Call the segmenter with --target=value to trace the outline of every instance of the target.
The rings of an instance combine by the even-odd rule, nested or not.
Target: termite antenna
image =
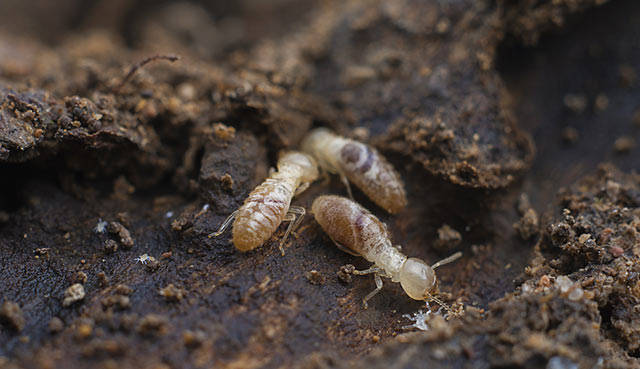
[[[434,301],[437,303],[451,314],[451,316],[457,316],[458,314],[451,309],[448,305],[436,297],[432,295],[429,293],[427,293],[427,299],[424,301],[428,303],[428,301]]]
[[[228,216],[217,231],[208,235],[208,238],[217,237],[223,233],[229,226],[238,213],[238,209]]]
[[[445,265],[450,263],[456,260],[462,256],[462,252],[457,252],[452,255],[448,257],[437,262],[431,266],[432,269],[436,269],[437,267]]]
[[[113,90],[113,92],[118,92],[133,76],[137,71],[139,69],[151,62],[158,60],[166,60],[172,62],[174,62],[180,59],[180,56],[171,54],[164,55],[156,55],[148,57],[137,63],[133,65],[123,79]]]

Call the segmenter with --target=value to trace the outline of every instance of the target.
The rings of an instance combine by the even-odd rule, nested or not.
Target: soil
[[[640,368],[640,178],[637,173],[640,81],[640,24],[626,21],[640,15],[640,5],[631,0],[423,1],[409,0],[181,2],[138,0],[53,1],[0,1],[0,298],[0,368],[351,368],[579,368]],[[403,253],[433,263],[460,250],[464,257],[437,269],[441,299],[465,312],[455,318],[408,298],[399,285],[388,281],[364,310],[361,299],[374,288],[373,278],[352,275],[353,269],[367,269],[367,261],[338,250],[309,214],[280,254],[278,243],[285,230],[282,226],[265,245],[245,254],[234,249],[228,233],[214,239],[208,237],[268,173],[282,149],[294,149],[311,127],[324,126],[376,146],[398,170],[406,183],[409,207],[392,217],[355,189],[354,198],[384,221]],[[308,209],[318,194],[347,194],[339,178],[316,182],[293,202]]]

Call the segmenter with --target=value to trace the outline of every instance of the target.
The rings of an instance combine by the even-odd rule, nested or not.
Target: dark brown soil
[[[489,368],[640,368],[640,178],[638,174],[640,39],[640,6],[633,0],[499,1],[299,1],[177,2],[141,0],[0,1],[0,368],[349,368]],[[397,168],[406,182],[410,206],[391,217],[356,190],[354,197],[382,219],[406,254],[433,262],[461,250],[464,257],[437,270],[441,298],[465,310],[461,317],[448,320],[431,313],[426,333],[408,327],[413,323],[404,316],[425,308],[423,303],[410,300],[398,285],[388,282],[364,311],[360,300],[375,287],[372,278],[353,276],[349,271],[369,267],[364,260],[339,251],[309,215],[280,255],[277,245],[284,226],[264,246],[245,254],[234,249],[229,236],[207,238],[267,174],[281,149],[294,148],[313,126],[326,126],[377,146]],[[314,197],[324,193],[347,194],[336,178],[315,183],[293,202],[309,209]],[[155,55],[180,55],[180,60],[155,59],[126,77],[135,64]]]

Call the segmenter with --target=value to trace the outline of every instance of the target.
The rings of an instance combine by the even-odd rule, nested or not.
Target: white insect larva
[[[458,252],[430,266],[420,259],[407,257],[398,248],[393,246],[385,225],[367,210],[355,202],[343,197],[329,195],[316,198],[312,205],[312,211],[316,220],[339,248],[353,255],[360,255],[375,265],[365,271],[355,271],[354,274],[362,275],[367,274],[374,274],[376,285],[376,289],[367,295],[362,302],[367,308],[367,301],[380,291],[383,285],[381,277],[389,278],[394,282],[399,282],[409,297],[416,300],[435,301],[451,312],[450,308],[433,295],[436,289],[436,278],[434,270],[438,267],[458,259],[462,254]]]
[[[241,207],[230,215],[223,223],[218,231],[209,235],[209,237],[218,236],[224,232],[234,218],[232,233],[233,244],[241,251],[250,251],[261,245],[271,237],[282,221],[291,221],[279,245],[282,254],[284,255],[283,245],[291,231],[299,225],[305,213],[305,208],[290,205],[292,198],[307,189],[310,184],[318,178],[318,171],[316,163],[312,157],[299,152],[291,151],[280,155],[277,165],[278,170],[273,173],[260,185],[251,192]]]
[[[353,182],[360,189],[374,202],[390,213],[397,213],[405,207],[407,202],[404,185],[398,173],[388,161],[376,150],[368,145],[337,135],[325,128],[316,128],[304,140],[302,144],[302,150],[312,155],[318,161],[318,165],[328,172],[338,174],[347,187],[350,197],[352,198],[349,181]]]

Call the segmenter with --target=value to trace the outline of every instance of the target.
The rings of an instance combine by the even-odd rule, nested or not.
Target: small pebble
[[[88,278],[86,274],[82,271],[78,271],[80,272],[77,272],[74,278],[74,281],[78,283],[82,284],[86,283]]]
[[[168,322],[167,318],[161,315],[152,313],[144,316],[140,321],[137,328],[137,332],[142,335],[149,336],[156,336],[164,334],[167,328]]]
[[[518,231],[522,239],[527,240],[529,239],[537,233],[539,228],[538,216],[536,212],[533,208],[530,208],[524,212],[524,214],[518,222],[514,224],[514,228]]]
[[[446,224],[444,224],[437,230],[438,236],[433,246],[442,251],[448,251],[454,248],[459,245],[462,240],[462,237],[460,233]]]
[[[159,294],[164,297],[165,300],[169,302],[176,302],[180,301],[185,297],[186,293],[186,291],[182,289],[178,288],[172,284],[168,284],[164,289],[159,290]]]
[[[183,342],[186,347],[193,348],[200,346],[206,339],[206,334],[199,330],[194,331],[188,330],[183,331]]]
[[[325,280],[324,276],[321,273],[316,270],[313,270],[306,272],[305,275],[307,279],[311,284],[315,285],[319,285],[324,284]]]
[[[607,96],[601,93],[597,95],[594,104],[596,111],[603,111],[607,109],[609,105],[609,100]]]
[[[118,249],[118,245],[116,241],[111,239],[109,239],[104,242],[104,249],[106,253],[113,253],[117,251]]]
[[[348,264],[341,266],[339,271],[337,273],[338,277],[340,281],[346,284],[348,284],[352,282],[352,274],[354,270],[355,272],[355,266],[351,264]]]
[[[579,138],[579,134],[578,130],[573,127],[565,127],[562,131],[561,136],[563,141],[568,144],[573,144],[577,142]]]
[[[227,173],[225,173],[221,178],[221,182],[224,188],[228,191],[232,191],[234,182],[231,176]]]
[[[236,131],[234,127],[230,127],[225,125],[221,123],[217,123],[213,125],[213,131],[215,136],[219,139],[227,141],[234,140]]]
[[[11,328],[17,332],[22,331],[26,323],[23,313],[19,305],[12,301],[5,301],[0,308],[0,320],[4,322]]]
[[[582,94],[566,94],[563,99],[564,105],[575,113],[582,113],[587,107],[587,103],[588,103],[586,95]]]
[[[109,225],[109,229],[111,233],[115,234],[119,237],[119,241],[122,246],[126,249],[130,249],[134,245],[134,241],[130,234],[129,230],[125,226],[118,222],[110,222]]]
[[[51,248],[38,248],[34,250],[34,254],[41,256],[49,255],[48,254]]]
[[[614,150],[618,153],[627,153],[632,150],[635,146],[635,141],[632,137],[628,136],[622,136],[615,140],[614,145]]]
[[[124,284],[119,284],[115,287],[115,291],[117,294],[124,295],[130,295],[134,292],[133,291],[128,285]]]
[[[86,322],[82,322],[76,326],[75,334],[75,338],[79,340],[84,340],[91,336],[93,332],[93,326],[92,322],[88,321],[84,321]]]
[[[55,334],[61,332],[64,328],[64,323],[61,319],[57,317],[53,317],[49,322],[48,327],[50,333]]]
[[[578,239],[579,243],[584,245],[591,237],[591,234],[581,234]]]
[[[636,82],[637,78],[637,74],[635,70],[632,66],[627,64],[619,65],[619,71],[620,81],[623,86],[628,88],[633,86]]]
[[[64,294],[63,307],[67,307],[76,302],[84,299],[85,295],[85,291],[83,286],[79,283],[75,283],[66,290]]]
[[[127,309],[131,306],[129,297],[124,295],[114,295],[103,298],[101,302],[104,307],[114,307],[121,310]]]
[[[98,280],[100,284],[100,286],[105,286],[109,283],[109,279],[105,273],[101,271],[97,273]]]

